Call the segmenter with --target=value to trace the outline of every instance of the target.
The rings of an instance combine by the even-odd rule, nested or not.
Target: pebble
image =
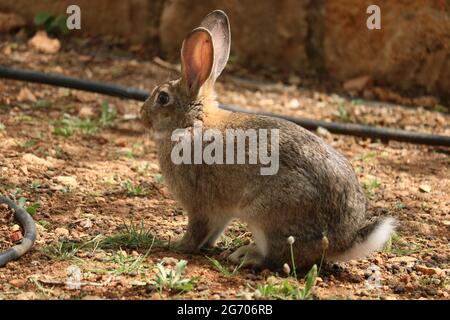
[[[435,268],[427,267],[423,265],[416,265],[415,268],[416,270],[421,272],[426,275],[433,275],[435,274],[440,275],[442,272],[443,271],[439,268]]]
[[[55,234],[59,237],[65,237],[69,236],[69,230],[65,228],[56,228],[54,232],[55,232]]]

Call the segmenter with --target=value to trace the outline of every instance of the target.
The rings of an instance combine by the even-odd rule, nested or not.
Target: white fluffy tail
[[[396,220],[390,216],[379,222],[375,228],[366,238],[363,242],[355,243],[351,248],[344,252],[332,258],[331,260],[336,261],[346,261],[354,259],[358,259],[362,258],[366,256],[371,252],[379,250],[383,248],[385,244],[389,239],[396,226]]]

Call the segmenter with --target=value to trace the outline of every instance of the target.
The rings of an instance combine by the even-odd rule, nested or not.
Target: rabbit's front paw
[[[249,244],[251,245],[246,245],[239,248],[234,252],[228,256],[228,260],[234,264],[239,265],[243,267],[251,267],[255,268],[262,267],[264,261],[264,257],[260,254],[255,244]]]

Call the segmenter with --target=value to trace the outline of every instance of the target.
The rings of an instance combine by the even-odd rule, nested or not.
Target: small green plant
[[[149,164],[148,162],[142,167],[138,167],[135,169],[139,175],[145,175],[149,168]]]
[[[373,159],[376,158],[377,153],[374,151],[369,151],[369,152],[362,154],[356,157],[356,160],[368,161]]]
[[[23,197],[20,197],[18,201],[18,206],[24,209],[28,213],[32,216],[36,214],[37,210],[41,207],[40,203],[36,202],[32,204],[29,206],[26,205],[27,199]]]
[[[6,126],[2,123],[0,121],[0,131],[4,131],[6,128]]]
[[[61,136],[68,137],[72,136],[76,131],[80,130],[83,134],[92,135],[98,133],[99,129],[96,123],[87,118],[87,120],[65,114],[64,114],[63,118],[59,122],[59,126],[54,128],[53,133]]]
[[[117,116],[115,109],[111,105],[111,108],[109,105],[105,100],[101,105],[101,115],[99,120],[99,124],[103,127],[109,127],[113,126]]]
[[[183,276],[185,272],[187,264],[187,260],[181,260],[176,264],[175,268],[166,268],[163,261],[157,264],[157,272],[155,276],[154,280],[150,281],[150,284],[155,287],[161,295],[164,290],[171,292],[183,293],[189,291],[193,289],[198,280],[198,277],[188,278]]]
[[[37,142],[37,141],[33,139],[29,139],[31,140],[28,140],[22,143],[19,143],[19,147],[23,149],[29,149],[35,146],[36,146]]]
[[[295,278],[294,282],[292,279],[284,279],[281,283],[277,283],[275,278],[270,279],[267,284],[260,285],[256,288],[254,296],[258,297],[263,298],[283,300],[304,300],[311,299],[312,294],[312,290],[314,286],[316,278],[318,273],[316,265],[314,265],[310,270],[305,277],[305,284],[304,288],[299,288]]]
[[[51,244],[43,248],[43,253],[48,257],[54,260],[60,261],[71,260],[75,258],[82,245],[79,243],[63,241],[59,241],[59,242]]]
[[[37,26],[42,27],[49,33],[60,33],[64,35],[69,34],[69,29],[67,28],[66,19],[68,18],[64,15],[53,15],[46,11],[40,11],[34,18],[34,24]]]
[[[242,267],[245,261],[245,259],[242,259],[242,261],[240,265],[233,267],[235,268],[231,271],[229,270],[227,266],[223,265],[217,260],[215,258],[207,257],[206,257],[210,263],[211,263],[214,268],[225,276],[227,277],[231,277],[237,275]]]
[[[153,177],[155,183],[160,185],[164,183],[164,177],[160,174],[155,174]]]
[[[139,185],[135,185],[129,180],[127,180],[123,185],[126,190],[128,195],[131,196],[144,196],[148,193]]]
[[[37,108],[47,108],[51,106],[51,102],[47,100],[41,99],[37,100],[34,104],[34,106]]]
[[[111,236],[106,237],[100,241],[99,246],[103,248],[117,248],[124,247],[136,249],[143,248],[148,248],[149,251],[155,245],[159,247],[165,245],[165,241],[157,240],[155,236],[151,234],[151,232],[145,229],[143,222],[140,224],[132,224],[124,226],[125,230]]]
[[[375,189],[379,188],[381,184],[380,183],[376,178],[368,180],[364,185],[368,196],[372,200],[375,195]]]
[[[31,189],[33,189],[35,191],[39,190],[41,187],[41,182],[38,180],[34,180],[30,185]]]
[[[406,205],[400,201],[396,201],[394,205],[395,208],[398,209],[402,209],[406,208]]]
[[[143,255],[139,255],[135,256],[129,255],[123,250],[118,250],[112,254],[112,256],[108,258],[108,261],[114,264],[114,267],[109,268],[105,269],[96,269],[91,271],[98,273],[104,273],[117,275],[126,274],[138,274],[144,277],[146,270],[147,272],[149,268],[144,265],[148,254]]]
[[[305,300],[311,298],[314,285],[319,272],[316,264],[314,264],[304,278],[305,286],[301,289],[298,284],[294,254],[293,245],[295,241],[294,237],[291,236],[286,240],[290,248],[293,278],[284,279],[281,283],[277,283],[275,276],[269,278],[266,284],[261,285],[256,288],[254,295],[257,298],[270,298],[286,300],[285,299]],[[328,249],[328,240],[325,235],[322,240],[322,244],[323,250],[321,262],[319,269],[320,270],[326,250]],[[288,265],[286,263],[283,268],[289,277],[291,275],[291,271]]]
[[[341,121],[346,122],[348,122],[350,119],[349,113],[345,105],[346,104],[340,103],[338,107],[338,117]]]

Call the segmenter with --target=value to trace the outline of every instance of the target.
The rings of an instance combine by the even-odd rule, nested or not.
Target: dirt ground
[[[293,298],[289,293],[261,289],[281,284],[286,279],[302,288],[306,285],[301,276],[297,283],[282,273],[236,269],[227,263],[226,257],[234,248],[251,241],[251,234],[238,220],[228,228],[215,249],[202,255],[184,255],[152,244],[152,236],[169,242],[183,234],[187,221],[186,213],[172,198],[159,171],[156,146],[139,123],[138,114],[141,103],[73,90],[1,79],[0,84],[0,193],[23,200],[36,221],[39,235],[34,248],[22,258],[0,269],[0,299],[222,299]],[[310,295],[315,299],[449,299],[450,162],[449,149],[392,142],[386,143],[330,134],[321,130],[319,134],[351,161],[370,199],[371,209],[392,215],[399,220],[398,230],[386,249],[363,260],[323,265]],[[446,135],[450,135],[450,115],[436,110],[348,99],[334,93],[290,84],[251,88],[225,78],[217,86],[219,100],[224,103],[236,104],[246,108],[333,121],[346,121]],[[155,84],[174,77],[174,73],[153,63],[150,54],[143,54],[140,48],[77,40],[65,41],[58,54],[41,54],[31,49],[24,40],[7,38],[0,41],[0,64],[111,82],[151,90]],[[187,265],[180,279],[185,279],[183,289],[168,285],[158,287],[154,282],[161,273],[157,263],[164,262],[164,270],[169,270],[182,260],[187,260]],[[13,245],[12,236],[22,233],[5,207],[0,207],[0,251]],[[71,286],[67,280],[81,281],[78,287]],[[216,267],[208,257],[217,259]]]

